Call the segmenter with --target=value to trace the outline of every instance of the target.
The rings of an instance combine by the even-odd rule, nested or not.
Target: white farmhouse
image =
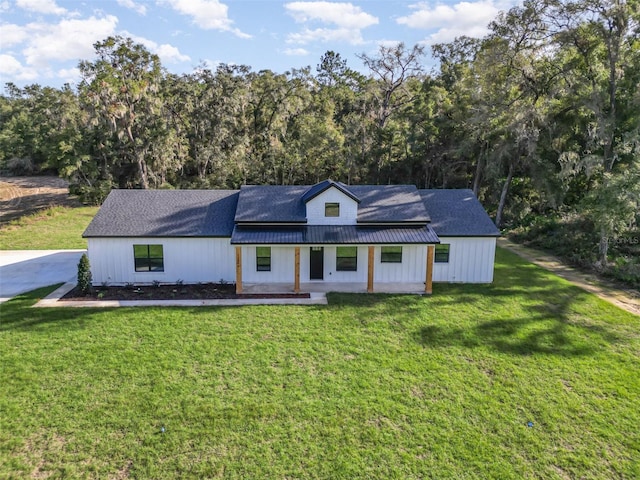
[[[244,186],[239,190],[113,190],[85,232],[94,283],[125,284],[220,282],[235,282],[237,293],[256,291],[283,292],[337,291],[398,292],[432,292],[432,282],[490,283],[493,279],[495,244],[498,231],[471,190],[419,190],[413,185],[351,186],[327,180],[312,186]]]

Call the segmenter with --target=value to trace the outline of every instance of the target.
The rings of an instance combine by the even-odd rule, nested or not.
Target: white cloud
[[[382,46],[388,48],[394,48],[398,46],[403,41],[395,40],[390,40],[384,39],[376,41],[377,46]]]
[[[67,83],[71,84],[76,83],[80,80],[81,76],[80,71],[77,67],[66,69],[62,69],[58,70],[57,75],[58,78],[62,79],[64,83]]]
[[[168,44],[159,44],[147,38],[134,35],[126,31],[121,32],[123,36],[131,38],[133,41],[143,45],[151,52],[159,56],[162,62],[167,63],[177,63],[191,60],[190,57],[181,53],[178,48]]]
[[[362,29],[372,25],[378,24],[378,18],[363,11],[358,7],[350,3],[340,3],[321,1],[313,1],[309,2],[294,2],[285,4],[285,9],[297,22],[304,23],[315,20],[329,24],[334,24],[340,27],[356,29]]]
[[[181,53],[178,48],[168,44],[160,44],[155,50],[155,52],[164,62],[173,63],[188,61],[190,60],[190,57]]]
[[[194,24],[203,29],[210,30],[228,31],[241,38],[251,38],[251,36],[241,31],[233,26],[233,22],[228,16],[228,6],[217,0],[165,0],[173,9],[180,13],[191,17]]]
[[[140,14],[141,15],[146,15],[147,11],[146,7],[145,5],[136,3],[132,0],[117,0],[118,5],[132,10]]]
[[[24,66],[13,56],[5,54],[0,54],[0,71],[2,71],[5,81],[30,81],[34,80],[40,76],[40,72],[33,68],[32,67]]]
[[[86,19],[73,19],[63,20],[56,24],[33,23],[25,26],[29,35],[26,47],[23,51],[27,64],[38,67],[47,67],[52,60],[62,61],[83,59],[93,55],[94,51],[93,47],[94,43],[114,34],[118,19],[114,16],[108,15],[99,19],[93,16]]]
[[[288,48],[283,51],[284,54],[290,56],[304,56],[309,55],[310,52],[303,48]]]
[[[9,45],[17,46],[13,52],[4,51],[0,59],[0,69],[4,81],[22,82],[39,81],[48,78],[60,78],[66,81],[76,81],[78,77],[77,69],[71,68],[65,65],[56,65],[60,62],[74,62],[93,57],[94,52],[93,44],[115,33],[118,20],[115,16],[93,17],[83,19],[68,18],[51,23],[42,21],[19,25],[8,24],[2,26],[3,49]]]
[[[325,26],[313,29],[306,26],[299,32],[288,34],[287,43],[294,44],[306,44],[316,42],[344,42],[354,45],[363,44],[362,29],[379,23],[378,18],[365,12],[361,8],[350,3],[339,3],[320,1],[310,2],[293,2],[285,4],[285,8],[288,14],[292,16],[296,22],[305,24],[314,23]]]
[[[343,28],[334,29],[326,28],[320,28],[312,30],[306,28],[301,31],[296,33],[292,33],[288,35],[286,42],[292,44],[301,44],[303,45],[318,42],[345,42],[354,45],[360,45],[364,43],[362,36],[360,31],[351,29]]]
[[[11,24],[4,24],[0,26],[2,32],[1,37],[2,41],[1,42],[3,48],[5,48],[22,43],[28,38],[27,30],[23,27],[17,25]]]
[[[422,3],[411,5],[412,13],[396,19],[397,23],[412,28],[436,31],[427,38],[427,43],[448,42],[462,35],[473,37],[482,37],[488,33],[487,25],[495,18],[499,11],[508,9],[516,3],[514,0],[482,0],[474,2],[465,1],[450,5],[439,4],[433,7],[427,3]]]
[[[63,8],[58,6],[54,0],[17,0],[16,3],[17,6],[25,10],[43,14],[64,15],[68,11]]]
[[[10,5],[8,1],[4,1],[0,2],[0,12],[10,11]]]

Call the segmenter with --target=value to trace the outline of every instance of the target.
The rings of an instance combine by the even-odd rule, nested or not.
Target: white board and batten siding
[[[94,286],[107,282],[115,285],[128,283],[141,284],[150,284],[156,281],[163,283],[176,283],[179,279],[185,283],[216,282],[223,280],[227,282],[235,282],[235,254],[229,238],[137,238],[123,237],[113,238],[102,237],[98,238],[88,238],[88,254],[91,266]],[[163,246],[164,272],[135,272],[133,245],[159,245]]]
[[[496,242],[496,237],[448,237],[440,236],[441,244],[450,244],[449,263],[434,263],[433,282],[461,283],[491,283],[493,279]]]
[[[426,245],[404,245],[402,251],[402,263],[381,263],[381,246],[374,246],[374,283],[415,283],[424,282],[426,273]],[[293,283],[295,268],[295,248],[290,246],[271,246],[271,271],[257,271],[256,247],[249,246],[242,248],[243,281],[249,283]],[[310,280],[310,251],[312,247],[305,245],[300,247],[300,281],[304,283],[311,282],[355,283],[367,282],[368,273],[368,246],[357,246],[357,271],[340,271],[336,270],[337,247],[333,245],[323,245],[324,258],[323,265],[323,280]]]
[[[333,245],[317,245],[323,247],[324,256],[323,267],[323,281],[328,282],[342,282],[355,283],[367,281],[367,248],[362,246],[357,246],[357,271],[337,271],[336,267],[337,259],[337,246]],[[310,251],[311,247],[301,248],[301,265],[300,269],[301,275],[301,281],[306,282],[310,281]]]
[[[257,271],[257,265],[256,246],[242,247],[242,274],[243,282],[252,283],[293,283],[295,278],[295,246],[271,246],[271,271]],[[367,247],[358,247],[357,254],[357,271],[336,271],[336,247],[323,245],[324,256],[323,269],[323,279],[318,282],[367,282]],[[310,281],[310,246],[305,245],[300,247],[300,280],[305,283]]]
[[[88,253],[95,285],[106,283],[117,285],[126,283],[147,284],[157,281],[164,283],[176,283],[179,279],[186,283],[235,281],[235,249],[228,238],[101,238],[88,238]],[[491,283],[493,279],[496,239],[492,237],[440,237],[441,243],[450,245],[449,263],[434,263],[433,281],[453,283]],[[426,271],[426,245],[402,245],[402,263],[381,263],[381,246],[375,246],[374,284],[424,282]],[[258,272],[256,266],[256,246],[242,247],[243,267],[243,281],[250,283],[294,283],[295,259],[294,246],[271,246],[271,272]],[[358,246],[357,271],[336,271],[336,246],[324,245],[324,282],[367,282],[368,246]],[[152,245],[163,244],[164,272],[135,272],[133,245]],[[305,245],[300,247],[300,281],[309,282],[310,246]],[[324,200],[321,207],[324,213]]]
[[[402,258],[401,263],[381,263],[381,246],[376,246],[374,253],[375,262],[374,269],[374,283],[424,283],[426,276],[426,245],[402,245]]]
[[[357,223],[358,203],[350,197],[346,195],[336,188],[332,187],[326,190],[306,203],[306,216],[308,225],[354,225]],[[336,217],[325,217],[325,203],[338,203],[340,206],[340,215]]]
[[[248,283],[294,283],[295,263],[294,248],[286,246],[271,246],[271,271],[257,271],[257,258],[255,246],[246,246],[242,248],[242,281]]]

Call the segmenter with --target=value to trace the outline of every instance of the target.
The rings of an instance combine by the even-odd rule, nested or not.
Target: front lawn
[[[87,241],[82,238],[82,234],[97,212],[98,207],[78,207],[74,208],[57,206],[18,219],[0,226],[0,250],[37,250],[60,249],[87,249]]]
[[[435,285],[433,297],[331,294],[329,307],[268,306],[216,308],[81,309],[28,309],[44,289],[0,305],[0,478],[269,478],[640,478],[640,318],[608,304],[508,252],[499,250],[495,283],[490,286]]]

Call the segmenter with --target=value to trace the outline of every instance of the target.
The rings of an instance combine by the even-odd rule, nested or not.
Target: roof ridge
[[[349,189],[346,185],[341,182],[337,182],[330,179],[327,179],[312,186],[303,194],[301,198],[304,203],[306,203],[330,188],[333,187],[337,189],[360,204],[360,199],[352,192]]]

